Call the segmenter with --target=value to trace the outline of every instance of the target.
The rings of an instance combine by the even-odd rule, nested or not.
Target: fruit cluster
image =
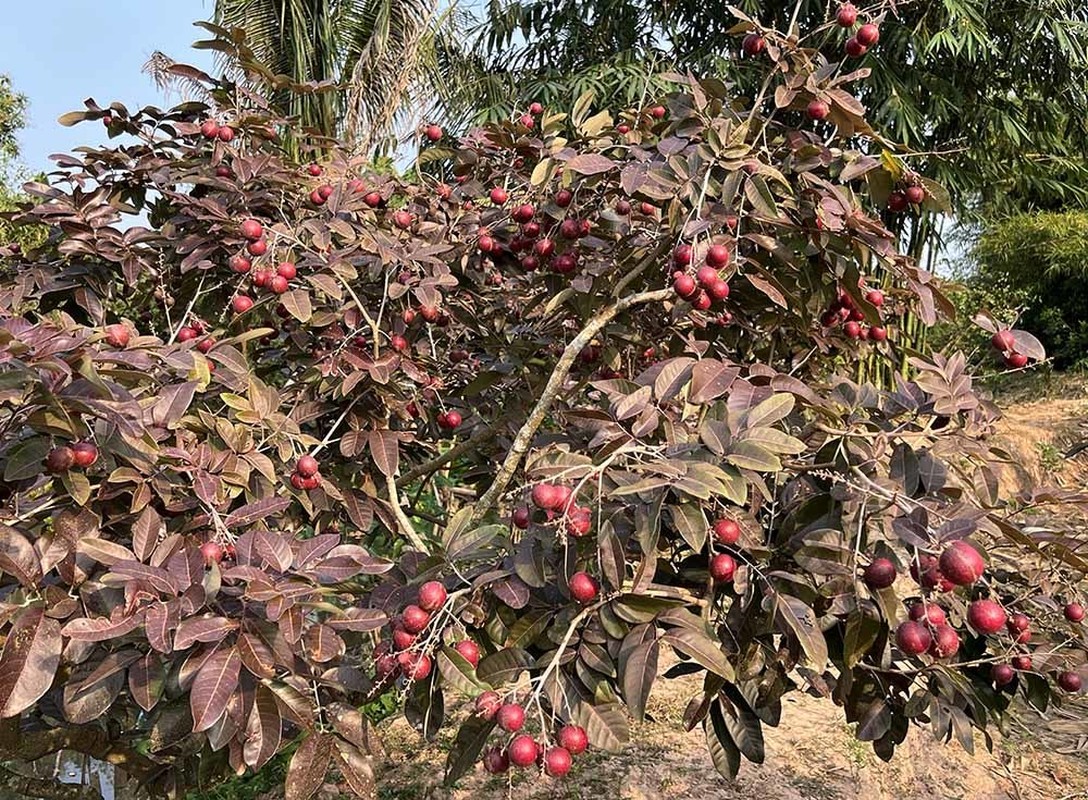
[[[296,463],[295,470],[290,479],[292,487],[298,490],[310,490],[315,489],[321,484],[318,461],[311,455],[303,455]]]
[[[733,581],[737,567],[736,557],[728,553],[717,553],[712,555],[709,561],[708,568],[712,580],[716,583],[724,583]],[[735,547],[740,540],[741,528],[735,520],[727,517],[721,517],[714,521],[711,528],[715,540],[721,545],[731,548]]]
[[[900,213],[913,206],[917,207],[923,203],[928,195],[919,175],[909,174],[904,177],[896,188],[888,195],[887,208],[894,213]]]
[[[55,447],[48,452],[44,460],[46,470],[51,473],[57,474],[66,472],[73,468],[86,468],[92,466],[97,460],[99,455],[97,446],[91,442],[85,441],[80,441],[72,444]]]
[[[673,273],[673,288],[680,299],[690,303],[693,309],[699,311],[708,311],[715,302],[723,302],[730,295],[730,288],[726,280],[721,276],[721,271],[729,265],[732,253],[727,245],[715,242],[706,247],[703,265],[697,271],[693,277],[689,271],[695,257],[695,250],[690,244],[681,244],[674,249],[672,259],[675,269]]]
[[[1015,336],[1011,330],[1005,329],[994,333],[991,339],[991,346],[1001,354],[1004,365],[1010,369],[1021,369],[1028,365],[1029,359],[1027,355],[1017,350],[1017,344]]]
[[[445,586],[439,581],[429,581],[420,586],[416,603],[406,605],[392,621],[389,627],[390,637],[379,642],[374,652],[376,676],[380,681],[398,675],[408,682],[422,680],[430,676],[433,666],[431,652],[438,644],[442,631],[433,631],[434,636],[420,637],[434,622],[434,614],[445,606],[449,597]],[[480,659],[480,649],[472,639],[463,639],[453,644],[453,648],[475,669]]]
[[[878,25],[874,22],[870,21],[859,26],[845,44],[845,51],[848,56],[856,58],[864,55],[868,50],[879,42],[880,34]],[[859,14],[858,10],[851,2],[840,4],[836,14],[836,23],[844,29],[853,29],[857,23]]]
[[[967,635],[992,636],[1004,631],[1011,641],[1009,645],[1002,645],[996,650],[990,675],[995,687],[1001,688],[1011,683],[1017,672],[1031,672],[1034,663],[1030,654],[1022,651],[1007,662],[1002,660],[1011,648],[1030,645],[1033,637],[1030,616],[1021,612],[1008,612],[1001,602],[990,597],[977,596],[967,604],[964,619]],[[908,618],[895,629],[895,642],[900,651],[907,656],[928,655],[937,660],[952,659],[961,647],[961,633],[949,621],[947,609],[925,597],[908,607]],[[960,588],[974,587],[985,574],[986,564],[982,554],[967,540],[958,540],[947,545],[939,556],[923,553],[917,555],[910,567],[910,576],[927,592],[948,593]],[[890,559],[881,557],[872,560],[862,573],[862,580],[870,590],[880,591],[893,585],[898,576],[897,568]],[[1069,670],[1057,670],[1055,681],[1066,692],[1076,692],[1082,687],[1079,673]],[[1064,607],[1065,620],[1074,623],[1082,622],[1086,613],[1079,603],[1071,602]]]
[[[485,691],[476,698],[475,713],[483,719],[495,722],[498,729],[511,736],[505,746],[495,745],[484,752],[483,763],[485,770],[492,774],[503,774],[511,767],[526,768],[535,764],[551,777],[563,777],[571,770],[572,757],[584,753],[588,746],[588,737],[585,729],[577,725],[563,725],[556,731],[551,741],[536,739],[522,731],[526,720],[525,708],[516,702],[504,702],[497,692]]]
[[[864,311],[858,306],[852,295],[840,290],[835,299],[823,314],[820,321],[824,328],[832,328],[841,324],[843,332],[847,338],[856,340],[882,342],[887,339],[887,329],[881,325],[867,326],[863,324],[866,318]],[[866,301],[881,314],[885,299],[883,292],[878,289],[869,289],[864,296]]]

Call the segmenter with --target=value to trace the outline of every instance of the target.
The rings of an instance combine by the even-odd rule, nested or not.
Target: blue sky
[[[160,50],[176,59],[207,69],[212,65],[210,52],[190,50],[190,43],[207,35],[191,23],[212,16],[213,0],[1,0],[3,21],[0,25],[0,73],[9,73],[16,89],[29,97],[29,124],[21,135],[22,161],[32,172],[52,168],[48,155],[106,139],[101,125],[86,122],[69,129],[55,123],[61,113],[82,108],[84,98],[93,97],[101,106],[118,99],[131,109],[150,104],[163,105],[165,99],[141,68],[153,51]]]

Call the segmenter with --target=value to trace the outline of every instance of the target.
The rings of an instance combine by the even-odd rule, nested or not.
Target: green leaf
[[[487,720],[475,715],[468,717],[458,730],[447,757],[444,780],[446,786],[452,785],[471,770],[479,760],[480,756],[495,725],[494,720]]]
[[[493,686],[499,685],[514,681],[521,673],[529,669],[535,664],[535,660],[526,650],[519,648],[507,648],[484,657],[477,666],[476,673],[477,678]]]
[[[716,769],[725,779],[732,781],[736,777],[740,767],[740,752],[730,735],[726,726],[720,709],[717,704],[712,704],[709,715],[703,722],[709,754]]]
[[[50,442],[45,437],[36,437],[27,440],[11,449],[5,466],[3,478],[7,482],[13,482],[32,478],[42,473],[43,469],[43,462],[50,449]]]
[[[770,397],[749,410],[742,421],[745,428],[755,428],[768,426],[785,418],[793,410],[795,403],[795,398],[793,394],[783,392]]]
[[[808,658],[812,669],[822,670],[827,663],[828,655],[826,641],[822,632],[817,623],[814,610],[801,600],[781,592],[772,590],[776,614],[797,639]]]
[[[464,694],[473,697],[490,688],[479,680],[473,667],[461,654],[449,646],[442,648],[438,651],[436,661],[440,672],[446,684]]]
[[[491,524],[460,533],[450,538],[446,546],[446,554],[449,559],[462,558],[479,552],[493,539],[506,533],[508,529],[506,525]]]
[[[579,725],[585,729],[590,743],[595,748],[611,752],[619,752],[629,740],[628,716],[617,703],[594,705],[584,700],[579,700],[572,709],[570,717],[572,723]]]
[[[777,455],[750,441],[742,440],[733,443],[725,457],[728,462],[742,469],[748,469],[761,472],[776,472],[782,469],[781,461]]]
[[[649,695],[657,675],[660,645],[656,638],[637,645],[621,653],[619,664],[619,671],[623,693],[629,712],[635,719],[640,720],[644,718]]]
[[[707,522],[701,505],[694,503],[683,503],[668,507],[674,525],[687,543],[696,552],[701,552],[706,543],[708,530]]]

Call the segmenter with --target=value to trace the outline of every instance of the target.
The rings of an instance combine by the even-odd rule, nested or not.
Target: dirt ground
[[[1066,706],[1042,719],[1026,711],[1016,728],[1003,737],[994,732],[995,746],[989,753],[980,734],[975,737],[975,754],[968,754],[957,744],[935,743],[928,730],[914,729],[891,763],[880,762],[869,745],[856,741],[840,710],[830,702],[797,693],[786,698],[781,727],[765,729],[766,761],[761,766],[744,762],[737,780],[730,785],[720,778],[710,762],[701,728],[685,732],[680,716],[689,698],[699,687],[698,681],[685,678],[656,682],[649,707],[651,719],[632,728],[631,744],[618,756],[590,752],[576,759],[571,775],[559,782],[527,770],[501,778],[489,776],[478,766],[454,791],[440,788],[442,769],[452,732],[428,746],[400,720],[382,731],[390,750],[404,756],[384,772],[379,800],[584,800],[752,800],[1088,800],[1088,702]],[[1014,398],[999,427],[998,440],[1011,456],[1008,477],[1024,476],[1079,489],[1088,478],[1088,451],[1071,461],[1061,457],[1073,443],[1088,438],[1088,394],[1082,381],[1068,386],[1048,387],[1049,399]]]

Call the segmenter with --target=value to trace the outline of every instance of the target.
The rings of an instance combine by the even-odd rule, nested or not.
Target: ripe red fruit
[[[323,171],[321,166],[315,163],[311,163],[307,168],[307,171],[310,176],[316,177],[321,175]]]
[[[573,254],[569,253],[563,253],[556,257],[553,263],[553,267],[556,272],[560,274],[571,274],[577,269],[577,261]]]
[[[555,244],[553,240],[549,238],[542,238],[535,243],[533,247],[534,252],[539,256],[543,258],[549,258],[554,252],[555,248]]]
[[[956,585],[965,586],[975,583],[982,575],[985,569],[985,562],[977,550],[969,543],[961,540],[953,543],[941,554],[938,565],[942,575]]]
[[[851,320],[845,323],[843,327],[844,332],[848,338],[855,339],[859,339],[861,332],[861,325],[856,321]]]
[[[626,134],[630,132],[630,126],[626,124],[620,124],[616,126],[617,132],[621,134]]]
[[[995,664],[991,669],[991,680],[999,687],[1009,684],[1015,677],[1015,673],[1012,667],[1007,664]]]
[[[297,460],[295,471],[304,478],[313,476],[317,474],[319,470],[319,463],[312,455],[304,455]]]
[[[184,326],[177,331],[176,340],[180,342],[185,342],[190,341],[196,338],[198,334],[194,327]]]
[[[332,186],[328,184],[323,184],[317,188],[317,191],[323,199],[327,199],[332,196],[334,190]]]
[[[83,468],[93,465],[97,461],[98,455],[98,449],[93,443],[84,441],[75,443],[71,448],[75,466]]]
[[[573,199],[573,195],[572,192],[566,189],[561,189],[556,194],[554,199],[556,204],[560,207],[565,208],[569,206]]]
[[[925,199],[926,195],[926,191],[924,187],[920,185],[913,185],[906,188],[904,191],[905,196],[910,203],[916,205],[920,205]]]
[[[125,348],[129,342],[131,337],[131,330],[125,325],[120,323],[117,323],[106,326],[105,330],[106,335],[105,340],[110,346],[118,348]]]
[[[683,267],[690,265],[692,261],[693,253],[693,249],[691,245],[687,244],[680,244],[674,249],[672,258],[674,263],[678,266]]]
[[[1026,366],[1028,362],[1028,357],[1021,353],[1009,353],[1004,358],[1004,363],[1007,368],[1014,369],[1020,369]]]
[[[75,462],[75,454],[72,448],[65,446],[60,446],[49,451],[45,459],[45,466],[48,472],[53,473],[60,473],[65,472],[71,468]]]
[[[431,674],[432,664],[430,657],[425,654],[410,654],[407,663],[400,664],[407,677],[411,680],[418,681],[423,680]]]
[[[1016,345],[1015,338],[1011,330],[1006,329],[995,332],[991,339],[991,344],[993,348],[999,351],[1005,352],[1014,350]]]
[[[718,553],[710,559],[709,568],[710,575],[714,582],[727,582],[732,581],[735,574],[737,565],[735,560],[731,555]]]
[[[1030,671],[1032,668],[1032,660],[1030,656],[1022,655],[1017,655],[1012,660],[1012,667],[1018,671]]]
[[[597,598],[599,591],[599,586],[596,580],[584,571],[579,571],[572,575],[569,582],[569,587],[572,598],[581,604],[585,605],[591,603]]]
[[[855,37],[859,43],[867,48],[875,45],[879,41],[880,35],[878,26],[872,23],[868,23],[860,27],[856,33]]]
[[[448,597],[447,590],[441,582],[437,581],[428,581],[420,587],[418,603],[419,607],[429,612],[438,610],[445,604]]]
[[[358,178],[349,179],[347,186],[350,192],[357,194],[363,192],[365,189],[365,182]]]
[[[730,291],[728,283],[722,279],[718,279],[711,284],[707,289],[708,293],[713,300],[723,300],[729,297]]]
[[[214,348],[216,344],[216,340],[210,337],[206,337],[199,341],[196,348],[202,353],[206,354]]]
[[[562,502],[561,491],[560,487],[549,483],[540,483],[533,487],[531,494],[532,502],[539,508],[547,510],[554,510],[559,508]]]
[[[897,575],[897,570],[893,562],[886,558],[876,558],[865,568],[862,578],[864,583],[871,589],[883,589],[889,587],[895,582]]]
[[[649,216],[653,216],[656,211],[656,207],[651,203],[647,201],[643,201],[640,205],[640,210],[643,215]]]
[[[1065,691],[1072,693],[1079,692],[1082,686],[1082,680],[1078,673],[1067,671],[1059,673],[1057,680],[1058,685]]]
[[[375,191],[373,191],[366,194],[363,199],[365,204],[370,207],[374,208],[380,205],[382,201],[382,197],[380,193]]]
[[[908,621],[900,624],[896,632],[896,642],[899,648],[907,655],[918,655],[927,651],[932,643],[932,637],[927,627],[918,621]]]
[[[307,490],[311,490],[317,488],[320,484],[320,476],[315,475],[310,477],[301,477],[300,475],[302,489]]]
[[[587,749],[588,745],[588,737],[585,729],[577,725],[567,725],[560,729],[556,737],[557,744],[564,748],[572,755],[579,755]]]
[[[530,103],[530,105],[528,110],[530,114],[536,115],[540,115],[544,109],[541,103],[537,102]]]
[[[204,559],[206,565],[210,565],[213,563],[218,563],[222,561],[224,553],[223,547],[219,544],[213,541],[209,541],[203,543],[200,547],[200,551]]]
[[[514,221],[522,224],[530,222],[533,218],[535,213],[534,207],[530,204],[524,204],[515,208],[512,213],[512,217]]]
[[[663,119],[666,115],[667,112],[665,106],[658,105],[650,109],[650,115],[655,119]]]
[[[490,190],[489,196],[493,204],[498,205],[502,205],[506,203],[508,199],[508,194],[504,188],[500,187],[495,187]]]
[[[957,632],[951,627],[945,624],[935,625],[932,636],[932,642],[929,648],[929,654],[938,659],[950,658],[957,653],[960,645],[960,638]]]
[[[289,288],[289,284],[288,279],[279,274],[275,274],[270,277],[268,281],[269,288],[276,294],[283,294],[287,292]]]
[[[437,142],[443,137],[443,131],[441,127],[435,124],[430,124],[425,129],[425,135],[428,140],[432,142]]]
[[[252,277],[252,282],[255,287],[262,288],[267,286],[272,276],[271,272],[263,270],[254,273]]]
[[[555,484],[556,491],[555,510],[566,511],[571,503],[572,491],[568,486],[561,484]]]
[[[755,33],[750,33],[742,40],[742,49],[745,54],[751,56],[757,55],[765,50],[766,43],[763,37]]]
[[[850,37],[845,44],[845,50],[848,55],[852,57],[859,57],[865,54],[868,48],[860,43],[855,37]]]
[[[253,299],[246,295],[238,295],[233,298],[232,299],[231,303],[233,311],[238,314],[245,313],[253,307],[254,303]]]
[[[433,323],[437,321],[440,315],[439,309],[436,306],[424,305],[420,307],[420,314],[424,320],[430,323]]]
[[[571,754],[564,747],[549,747],[544,754],[544,767],[545,771],[549,776],[561,778],[568,774],[570,770],[572,762]]]
[[[1000,630],[1006,623],[1006,612],[997,602],[987,599],[980,599],[971,603],[968,609],[967,621],[972,628],[982,634],[993,634]]]
[[[394,648],[398,651],[406,650],[413,646],[416,640],[416,636],[408,632],[401,626],[394,630],[392,639]]]
[[[711,307],[712,301],[708,293],[703,290],[699,290],[691,301],[693,308],[699,311],[706,311]]]
[[[454,430],[462,424],[462,415],[456,411],[449,411],[438,414],[437,422],[439,427],[445,430]]]
[[[728,518],[719,518],[713,524],[713,530],[716,540],[725,545],[734,545],[740,540],[741,530],[739,524],[733,520]]]
[[[268,247],[267,242],[260,238],[259,240],[251,242],[247,245],[247,252],[251,255],[257,257],[264,255],[267,251]]]
[[[672,283],[672,287],[678,295],[686,300],[694,296],[698,289],[695,284],[695,279],[688,275],[679,275]]]
[[[828,103],[819,99],[814,99],[807,104],[806,112],[811,119],[818,121],[826,119],[830,113],[830,107]]]
[[[411,213],[402,209],[395,212],[393,216],[393,221],[395,226],[403,230],[407,230],[411,227],[413,220]]]
[[[918,621],[926,620],[931,624],[935,626],[945,624],[947,618],[944,609],[933,603],[915,603],[909,610],[909,616],[911,620]]]
[[[624,215],[630,215],[632,208],[630,202],[624,199],[621,199],[616,201],[614,208],[617,214]]]
[[[318,189],[314,189],[309,193],[309,198],[312,203],[316,205],[323,205],[328,198]]]
[[[706,264],[716,269],[720,269],[728,265],[731,256],[729,248],[723,245],[717,244],[709,246],[706,256]]]
[[[530,524],[530,512],[528,508],[524,507],[518,507],[513,511],[512,519],[514,526],[523,530],[528,528]]]
[[[512,740],[507,749],[507,756],[510,763],[518,767],[526,767],[535,763],[538,753],[538,746],[531,736],[525,735],[519,735]]]
[[[235,134],[232,127],[224,125],[219,128],[218,135],[219,140],[225,142],[229,142],[233,140]]]
[[[1027,631],[1030,626],[1030,618],[1025,614],[1017,612],[1009,616],[1006,626],[1010,634],[1017,635]]]
[[[720,279],[719,275],[716,269],[708,264],[700,268],[696,275],[696,279],[701,286],[708,288],[714,283]]]
[[[1063,612],[1066,619],[1071,622],[1079,622],[1083,620],[1085,616],[1085,610],[1080,604],[1074,602],[1066,605]]]
[[[905,211],[910,206],[905,194],[899,191],[894,191],[888,196],[887,206],[890,211],[897,213]]]
[[[263,227],[261,223],[254,219],[247,219],[242,222],[240,227],[243,237],[251,241],[259,240],[263,234]]]
[[[880,308],[884,303],[884,297],[883,292],[877,289],[869,290],[865,295],[865,300],[875,307]]]
[[[845,28],[852,27],[856,21],[858,13],[857,8],[851,3],[848,2],[841,5],[837,11],[836,16],[836,20],[839,25]]]
[[[277,268],[277,274],[287,280],[293,280],[297,274],[297,269],[296,265],[290,262],[281,262]]]
[[[505,752],[499,746],[493,746],[486,751],[484,755],[483,762],[484,769],[491,774],[500,774],[504,773],[509,769],[510,761]]]
[[[590,509],[575,507],[569,511],[564,520],[564,528],[567,534],[575,538],[580,538],[588,534],[592,526],[592,519]]]
[[[409,348],[409,344],[406,338],[399,335],[393,335],[390,339],[391,347],[397,352],[406,352]]]
[[[887,338],[887,332],[885,328],[878,326],[874,326],[869,331],[869,335],[871,339],[878,342],[884,342]]]
[[[418,634],[426,628],[430,621],[430,614],[417,605],[408,605],[402,613],[401,618],[404,630],[412,634]]]
[[[290,482],[293,488],[300,491],[304,489],[304,478],[296,473],[293,473],[290,477]]]
[[[212,139],[217,138],[219,130],[219,124],[213,119],[206,119],[201,125],[200,129],[201,133],[205,138]]]
[[[462,640],[454,643],[454,649],[471,664],[473,668],[478,666],[480,658],[480,650],[477,644],[471,640]]]
[[[499,727],[508,732],[513,733],[518,731],[523,727],[525,719],[525,712],[522,706],[514,703],[505,703],[498,710],[496,717],[496,721]]]
[[[503,704],[498,692],[488,690],[483,692],[476,698],[475,705],[475,711],[477,715],[487,720],[493,720]]]
[[[252,266],[252,262],[243,256],[239,255],[235,255],[229,259],[228,264],[233,272],[244,274],[249,272]]]

